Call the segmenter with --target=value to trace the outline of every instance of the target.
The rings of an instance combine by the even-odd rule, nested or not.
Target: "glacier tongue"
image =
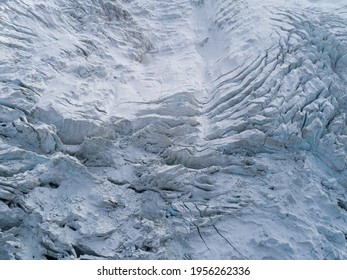
[[[347,4],[346,0],[332,1],[181,0],[157,1],[57,0],[43,1],[16,0],[2,2],[0,10],[0,80],[0,259],[347,259],[347,135],[346,124],[347,102]]]

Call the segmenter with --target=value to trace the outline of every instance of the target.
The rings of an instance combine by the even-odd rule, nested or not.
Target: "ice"
[[[14,0],[1,3],[0,68],[0,259],[347,259],[347,153],[346,111],[347,107],[347,27],[347,0],[326,1],[186,0],[152,1],[60,0],[38,1]]]

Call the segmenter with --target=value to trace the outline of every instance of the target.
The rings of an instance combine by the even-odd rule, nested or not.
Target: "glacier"
[[[347,259],[347,18],[347,0],[279,0],[169,0],[165,1],[137,0],[0,0],[0,259],[260,259]]]

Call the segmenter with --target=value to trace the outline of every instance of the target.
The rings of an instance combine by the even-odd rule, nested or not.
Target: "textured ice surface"
[[[347,131],[346,127],[347,97],[347,1],[170,0],[166,1],[134,0],[55,0],[45,1],[13,0],[0,3],[0,259],[347,259]]]

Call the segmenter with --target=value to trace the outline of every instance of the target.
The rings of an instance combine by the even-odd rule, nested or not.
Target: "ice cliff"
[[[0,8],[0,259],[347,259],[347,127],[347,1],[245,0],[48,0],[1,0]]]

